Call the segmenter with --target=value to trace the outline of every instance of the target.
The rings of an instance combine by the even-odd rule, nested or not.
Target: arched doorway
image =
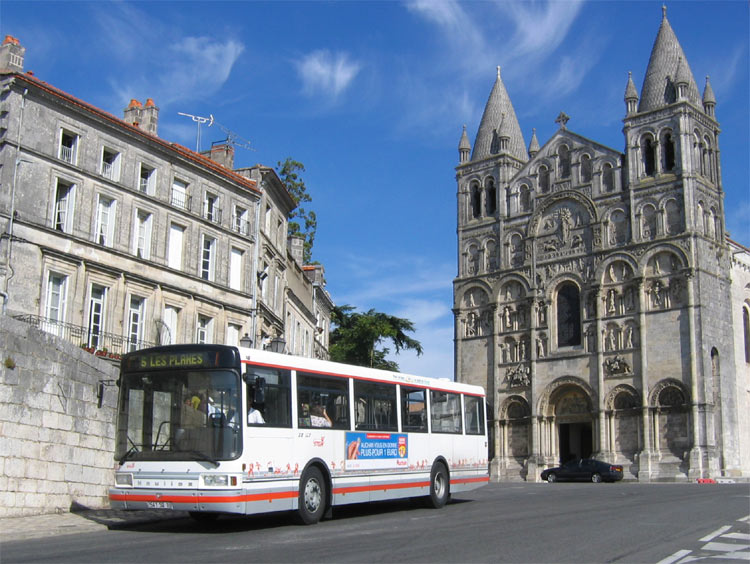
[[[586,458],[590,457],[593,451],[593,420],[590,397],[584,389],[574,384],[567,384],[554,391],[550,398],[550,403],[554,416],[554,429],[557,447],[556,457],[560,464],[572,459]]]

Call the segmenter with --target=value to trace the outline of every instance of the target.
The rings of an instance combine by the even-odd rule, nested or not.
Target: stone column
[[[531,418],[532,426],[530,435],[531,443],[530,445],[531,449],[528,465],[527,481],[540,481],[538,468],[544,465],[541,449],[541,441],[537,409],[537,396],[538,392],[537,388],[536,365],[537,354],[536,347],[536,340],[538,317],[538,303],[533,298],[527,302],[528,304],[530,331],[531,336],[529,346],[530,370],[529,374],[530,380],[530,388],[529,405],[531,412]]]
[[[708,460],[705,445],[704,435],[701,431],[701,417],[699,407],[701,399],[699,394],[697,357],[701,356],[702,352],[696,344],[695,311],[694,285],[696,281],[692,267],[686,275],[687,295],[687,304],[689,339],[688,353],[690,361],[691,424],[692,430],[692,441],[689,464],[688,477],[692,479],[707,477],[708,469]]]
[[[642,446],[638,456],[639,465],[638,470],[638,481],[650,481],[652,473],[652,462],[655,455],[651,440],[652,428],[649,410],[649,395],[648,362],[645,343],[647,342],[646,316],[647,302],[645,283],[643,277],[635,280],[637,285],[638,297],[639,338],[638,343],[642,411],[641,442]]]
[[[608,447],[606,438],[607,432],[607,427],[605,423],[604,399],[604,347],[605,345],[603,336],[604,324],[603,318],[606,307],[602,307],[604,297],[603,290],[600,285],[596,285],[591,289],[594,292],[596,309],[595,313],[597,339],[602,339],[597,345],[596,359],[597,365],[597,394],[596,403],[598,415],[598,444],[594,446],[597,454],[602,456],[606,460],[610,460],[610,452]]]

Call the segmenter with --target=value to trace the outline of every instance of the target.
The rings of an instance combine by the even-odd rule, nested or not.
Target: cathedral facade
[[[541,148],[534,132],[527,147],[499,69],[472,148],[465,129],[459,143],[458,188],[458,275],[454,282],[456,380],[484,385],[488,396],[491,472],[494,479],[538,481],[541,470],[572,458],[591,456],[624,466],[626,479],[649,481],[750,475],[750,352],[747,317],[750,306],[750,285],[738,287],[738,279],[747,280],[748,252],[725,236],[716,100],[708,79],[701,94],[665,10],[639,94],[630,76],[625,88],[624,154],[568,130],[566,114],[558,115],[559,128]]]

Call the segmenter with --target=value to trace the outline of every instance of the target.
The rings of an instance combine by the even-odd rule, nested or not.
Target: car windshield
[[[128,460],[202,460],[215,463],[219,461],[238,457],[241,451],[241,438],[239,386],[239,374],[230,370],[171,370],[158,372],[126,373],[122,374],[115,458],[122,463]]]

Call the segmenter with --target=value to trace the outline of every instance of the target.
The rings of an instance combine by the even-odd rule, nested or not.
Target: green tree
[[[290,214],[288,220],[288,236],[296,236],[304,238],[304,248],[303,261],[306,265],[311,263],[313,246],[317,227],[317,221],[315,212],[306,208],[304,204],[311,203],[312,199],[308,192],[304,181],[299,173],[306,171],[303,164],[288,157],[285,161],[277,163],[277,173],[298,206]]]
[[[413,323],[409,320],[388,315],[371,309],[365,313],[357,313],[352,305],[336,306],[330,315],[334,328],[331,333],[329,351],[331,360],[352,364],[394,371],[398,371],[398,363],[385,359],[391,349],[382,346],[384,341],[392,341],[397,355],[403,349],[415,350],[418,356],[423,352],[420,342],[410,337],[405,333],[414,331]]]

